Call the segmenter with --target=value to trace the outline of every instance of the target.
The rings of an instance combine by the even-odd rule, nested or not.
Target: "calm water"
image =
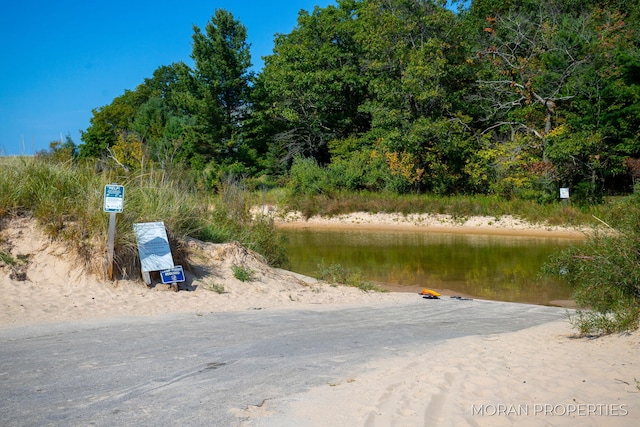
[[[288,252],[292,271],[317,278],[319,262],[325,265],[339,264],[346,268],[357,269],[362,273],[363,280],[372,281],[389,290],[396,291],[418,292],[425,287],[443,290],[448,294],[459,294],[494,300],[549,305],[554,301],[571,299],[571,291],[566,284],[540,277],[540,269],[551,254],[573,244],[580,244],[580,240],[553,238],[523,237],[387,231],[281,230],[288,238]]]

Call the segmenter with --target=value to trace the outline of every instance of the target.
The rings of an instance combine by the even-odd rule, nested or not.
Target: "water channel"
[[[397,231],[282,229],[282,233],[287,237],[287,248],[292,271],[317,278],[320,264],[327,266],[337,264],[348,269],[360,272],[363,280],[373,282],[390,291],[418,292],[424,287],[438,290],[446,296],[458,295],[493,300],[544,305],[565,305],[572,293],[567,284],[540,276],[540,269],[550,255],[573,244],[580,244],[580,240],[563,238],[415,232]]]

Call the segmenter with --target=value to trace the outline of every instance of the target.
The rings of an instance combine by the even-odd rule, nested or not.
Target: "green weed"
[[[287,209],[299,211],[307,218],[315,215],[332,216],[354,212],[418,214],[446,214],[461,220],[474,216],[487,216],[499,218],[508,214],[533,223],[556,225],[596,225],[593,215],[605,215],[609,206],[594,206],[578,208],[573,206],[564,207],[560,202],[541,204],[531,200],[509,199],[493,195],[471,195],[441,196],[430,194],[399,195],[390,193],[352,192],[340,192],[335,191],[314,195],[304,195],[288,198],[285,204]]]
[[[318,279],[331,284],[339,284],[358,288],[366,292],[372,291],[379,292],[386,292],[385,290],[370,281],[363,280],[361,272],[356,269],[350,269],[338,264],[325,265],[324,260],[322,260],[318,265],[318,270],[316,274]]]
[[[240,266],[234,265],[230,268],[232,268],[233,274],[235,278],[243,282],[249,282],[254,281],[255,271],[247,267]]]
[[[223,284],[215,283],[209,283],[206,285],[206,289],[216,293],[221,294],[225,293],[225,288]]]
[[[4,251],[0,251],[0,261],[9,266],[13,266],[16,265],[17,261],[12,257],[10,253]]]

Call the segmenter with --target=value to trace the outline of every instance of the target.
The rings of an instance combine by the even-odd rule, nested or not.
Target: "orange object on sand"
[[[437,297],[441,296],[442,295],[437,292],[426,288],[422,290],[420,294],[423,295],[429,295]]]

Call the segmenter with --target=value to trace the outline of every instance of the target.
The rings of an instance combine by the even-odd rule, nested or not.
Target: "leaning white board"
[[[165,227],[163,222],[151,222],[147,223],[137,223],[133,225],[134,231],[136,237],[142,272],[146,272],[164,270],[173,268],[174,264]]]

